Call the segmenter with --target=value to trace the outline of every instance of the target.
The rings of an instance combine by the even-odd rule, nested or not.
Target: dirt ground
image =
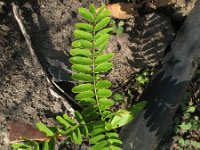
[[[81,20],[77,13],[78,7],[87,7],[89,1],[76,0],[23,0],[15,2],[19,7],[20,16],[25,26],[27,31],[30,36],[33,47],[41,63],[45,66],[47,70],[41,68],[40,64],[33,65],[30,53],[24,38],[14,16],[11,3],[14,1],[0,1],[0,90],[0,150],[5,150],[9,149],[9,140],[7,126],[9,122],[15,122],[19,121],[34,124],[40,121],[49,125],[54,124],[55,115],[72,112],[73,110],[67,100],[53,92],[51,83],[47,79],[45,72],[54,72],[56,79],[67,80],[69,76],[63,76],[62,70],[69,70],[70,65],[68,61],[69,53],[73,39],[73,34],[74,24]],[[113,60],[114,68],[105,76],[113,82],[113,88],[119,87],[128,81],[134,74],[143,70],[149,70],[155,67],[166,53],[167,46],[172,42],[175,37],[177,29],[179,28],[185,17],[190,11],[193,6],[194,0],[190,3],[188,2],[181,6],[175,5],[154,10],[149,10],[142,12],[140,16],[125,21],[125,32],[121,35],[112,35],[110,42],[106,51],[110,51],[114,52],[115,56]],[[95,5],[99,6],[101,2],[97,1]],[[56,65],[61,68],[56,70]]]

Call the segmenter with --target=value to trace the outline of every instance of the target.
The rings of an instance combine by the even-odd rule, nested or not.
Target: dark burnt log
[[[200,16],[199,18],[200,10],[200,1],[197,1],[195,7],[185,21],[172,44],[170,52],[166,55],[162,62],[157,71],[153,76],[152,80],[144,91],[141,97],[141,100],[148,100],[148,106],[141,112],[137,118],[127,125],[123,127],[120,133],[120,137],[123,143],[122,148],[125,150],[151,150],[156,148],[172,121],[172,119],[181,100],[185,91],[186,91],[191,80],[199,64],[200,60]]]

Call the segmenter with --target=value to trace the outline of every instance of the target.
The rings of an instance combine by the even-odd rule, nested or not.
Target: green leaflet
[[[72,141],[80,145],[82,142],[82,136],[79,128],[77,128],[72,132],[71,137]]]
[[[22,149],[31,150],[31,146],[24,144],[19,143],[15,143],[11,145],[11,147],[17,149],[21,148]]]
[[[75,30],[74,33],[75,38],[80,39],[84,39],[90,41],[94,38],[93,37],[91,33],[85,31],[79,30]]]
[[[94,30],[97,31],[98,31],[102,29],[108,25],[110,21],[110,17],[107,17],[103,19],[96,25]]]
[[[95,96],[93,91],[83,91],[85,92],[81,92],[75,96],[76,101],[77,100],[81,100],[86,98],[90,98]]]
[[[86,49],[74,48],[76,49],[71,49],[70,54],[73,56],[83,56],[88,57],[92,55],[93,54],[89,51],[91,50]]]
[[[92,48],[92,43],[91,42],[87,40],[81,39],[82,40],[77,40],[72,43],[72,46],[75,48]]]
[[[89,142],[90,144],[94,144],[104,139],[105,137],[105,135],[103,134],[95,136],[92,138],[90,138]]]
[[[56,119],[60,125],[65,126],[67,128],[71,126],[67,121],[60,116],[57,116]]]
[[[104,34],[107,34],[113,31],[113,28],[106,28],[102,30],[101,30],[95,35],[94,39],[96,40],[101,36]]]
[[[89,21],[92,22],[94,21],[94,17],[92,13],[88,10],[85,8],[79,8],[79,12],[84,19]]]
[[[95,22],[97,22],[104,18],[109,16],[110,14],[111,13],[107,10],[105,10],[97,16],[95,20],[97,21]]]
[[[76,71],[77,72],[88,73],[92,73],[92,68],[90,66],[78,64],[73,64],[72,66],[72,70]]]
[[[105,140],[103,140],[97,143],[95,143],[95,145],[91,147],[91,150],[99,150],[104,148],[108,146],[108,142]]]
[[[110,99],[104,98],[100,98],[99,101],[100,106],[100,110],[103,111],[109,108],[113,105],[114,105],[114,102]]]
[[[76,29],[84,30],[90,32],[94,31],[93,30],[93,26],[89,24],[85,23],[77,23],[75,26]]]
[[[96,13],[96,9],[94,5],[95,4],[90,4],[89,7],[90,12],[94,14]]]
[[[42,150],[49,150],[49,146],[48,141],[45,141],[43,144]]]
[[[105,62],[107,62],[113,58],[113,53],[106,53],[108,54],[104,54],[97,57],[95,61],[95,64],[99,64]]]
[[[96,48],[99,48],[103,43],[107,43],[109,39],[110,35],[109,34],[105,34],[103,35],[96,40],[94,44],[95,49]]]
[[[91,82],[93,78],[92,77],[91,75],[82,73],[77,73],[72,75],[72,79],[75,80],[84,81]]]
[[[86,91],[93,90],[93,85],[89,83],[85,84],[82,84],[78,85],[73,88],[72,87],[72,92],[77,93],[83,92]]]
[[[106,80],[101,80],[97,82],[96,85],[96,89],[101,89],[105,88],[105,89],[110,87],[112,83],[110,81]]]
[[[82,99],[79,101],[79,105],[83,106],[87,107],[85,106],[95,105],[96,104],[96,100],[93,98],[84,98],[86,99]]]
[[[105,5],[103,4],[98,10],[97,14],[95,15],[97,16],[96,19],[105,9]]]
[[[107,89],[99,89],[97,92],[97,96],[100,97],[110,97],[112,94],[111,90]]]
[[[95,73],[106,72],[110,70],[113,66],[111,62],[104,62],[106,63],[101,63],[97,65],[95,69]]]
[[[37,123],[36,126],[40,131],[45,133],[47,137],[48,136],[54,136],[54,134],[45,124],[41,123]]]
[[[92,59],[84,57],[78,56],[74,56],[76,57],[71,57],[69,60],[71,63],[76,64],[88,65],[92,65],[93,63]]]
[[[73,120],[66,114],[64,114],[63,117],[71,126],[74,126],[76,124],[74,120]]]

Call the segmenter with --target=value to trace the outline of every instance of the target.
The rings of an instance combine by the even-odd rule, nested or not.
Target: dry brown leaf
[[[133,16],[138,16],[138,14],[137,10],[134,9],[135,7],[133,3],[115,3],[113,4],[107,5],[106,7],[110,12],[112,17],[119,19],[127,19],[135,17]]]
[[[10,122],[8,126],[9,132],[9,141],[10,139],[11,143],[16,142],[23,141],[23,139],[26,139],[40,141],[44,141],[48,139],[48,138],[45,134],[41,132],[37,129],[32,126],[33,125],[23,123],[21,122],[11,122],[11,124]]]

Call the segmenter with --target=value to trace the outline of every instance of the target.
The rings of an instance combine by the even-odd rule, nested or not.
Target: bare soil
[[[66,113],[74,112],[67,99],[55,94],[52,95],[52,84],[47,80],[45,72],[39,64],[33,65],[28,47],[15,19],[12,10],[11,1],[0,1],[0,90],[0,150],[5,150],[9,149],[9,139],[7,126],[9,122],[19,121],[32,124],[41,121],[49,125],[54,124],[56,115]],[[127,83],[133,75],[143,70],[150,70],[156,66],[162,58],[166,52],[167,46],[172,42],[175,37],[177,30],[184,19],[184,16],[189,13],[193,5],[185,5],[181,7],[175,5],[158,10],[153,10],[144,12],[138,17],[131,19],[125,21],[125,32],[121,35],[112,35],[111,39],[106,51],[110,51],[114,52],[115,56],[113,60],[114,68],[105,76],[113,82],[113,88],[116,89]],[[48,68],[55,69],[54,65],[58,64],[61,69],[67,70],[71,67],[68,61],[69,53],[73,39],[73,34],[74,24],[82,20],[77,13],[78,7],[87,7],[90,1],[72,0],[24,0],[18,2],[20,15],[31,39],[35,51],[41,63],[49,62]],[[182,13],[182,9],[187,9],[188,13]],[[98,7],[101,3],[97,1],[96,4]],[[72,144],[71,149],[76,149]],[[62,76],[59,78],[71,78]],[[63,56],[58,58],[58,56]],[[58,76],[60,75],[58,71]]]

